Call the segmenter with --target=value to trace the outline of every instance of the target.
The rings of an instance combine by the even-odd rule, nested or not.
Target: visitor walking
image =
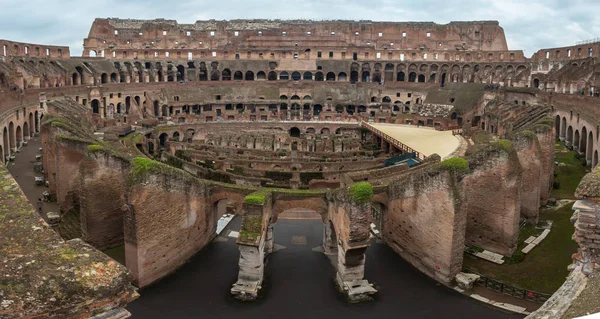
[[[39,213],[41,214],[42,213],[43,203],[43,202],[41,198],[38,198],[37,204]]]

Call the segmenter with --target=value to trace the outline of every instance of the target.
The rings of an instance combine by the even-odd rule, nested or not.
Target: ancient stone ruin
[[[274,226],[281,214],[298,208],[318,214],[323,223],[323,253],[331,257],[336,274],[332,283],[349,302],[371,301],[378,291],[365,275],[366,254],[375,236],[422,273],[447,286],[466,280],[462,270],[465,245],[475,246],[507,257],[516,252],[520,223],[537,224],[540,206],[547,203],[553,183],[555,144],[557,137],[583,156],[592,170],[579,185],[573,219],[579,252],[573,256],[572,273],[562,288],[530,318],[560,318],[574,315],[583,295],[598,282],[600,225],[598,158],[600,117],[596,67],[600,43],[541,50],[528,59],[520,50],[508,50],[503,30],[496,21],[454,22],[447,24],[358,21],[214,20],[183,24],[168,20],[127,20],[110,18],[94,20],[81,58],[71,58],[69,48],[0,40],[0,216],[0,318],[124,318],[130,315],[125,306],[140,296],[137,291],[170,275],[218,237],[218,222],[224,214],[240,215],[239,270],[229,294],[246,302],[259,298],[265,277],[265,261],[274,251]],[[47,185],[47,200],[57,203],[58,211],[41,217],[8,170],[17,161],[34,161],[19,154],[35,136],[41,144],[38,169]],[[124,246],[123,266],[100,252]],[[76,236],[65,237],[67,221],[74,220]],[[477,134],[485,134],[490,140],[472,142]]]

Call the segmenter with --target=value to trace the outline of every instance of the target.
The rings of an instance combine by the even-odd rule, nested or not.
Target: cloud
[[[213,1],[182,0],[178,1],[142,0],[117,0],[93,1],[65,0],[33,0],[18,2],[11,0],[0,0],[0,38],[24,42],[70,46],[73,55],[81,55],[83,39],[87,36],[93,20],[97,17],[112,17],[146,19],[162,18],[175,19],[182,23],[192,23],[196,20],[261,18],[282,19],[334,19],[392,21],[431,21],[444,24],[452,21],[497,20],[504,29],[510,50],[524,50],[527,57],[540,49],[572,45],[576,42],[600,36],[600,21],[593,15],[600,10],[600,2],[596,0],[525,0],[427,0],[417,1],[377,0],[366,1],[362,0],[282,0],[277,2],[249,0]]]

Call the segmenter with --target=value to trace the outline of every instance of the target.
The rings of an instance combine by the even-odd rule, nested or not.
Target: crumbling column
[[[350,302],[359,302],[371,299],[371,295],[377,292],[369,282],[364,279],[365,257],[366,250],[369,245],[370,234],[371,212],[371,203],[373,195],[373,188],[368,182],[361,182],[350,186],[348,192],[344,190],[337,193],[334,202],[334,206],[330,206],[330,218],[337,227],[328,231],[339,230],[339,239],[336,239],[337,253],[337,266],[336,283],[342,293],[347,296]],[[342,222],[348,217],[349,223]],[[330,249],[335,243],[329,242]]]
[[[329,220],[324,226],[324,234],[323,239],[324,237],[323,245],[324,253],[327,255],[336,255],[338,252],[338,245],[336,236],[335,231],[331,222]]]
[[[265,247],[267,247],[267,251],[272,251],[273,243],[273,238],[272,225],[264,226],[266,216],[270,215],[270,193],[256,192],[246,196],[243,206],[243,211],[244,215],[237,242],[240,251],[238,280],[233,285],[230,291],[235,298],[245,301],[255,300],[261,287],[264,273],[264,259]],[[268,202],[268,206],[264,204]]]
[[[264,251],[265,255],[269,254],[273,252],[274,240],[273,228],[273,224],[269,224],[267,227],[265,240]]]
[[[369,296],[377,292],[369,282],[364,279],[365,257],[365,253],[367,246],[357,248],[345,249],[342,246],[338,246],[338,262],[336,278],[337,283],[340,288],[348,297],[350,302],[357,302],[369,300],[372,298]]]

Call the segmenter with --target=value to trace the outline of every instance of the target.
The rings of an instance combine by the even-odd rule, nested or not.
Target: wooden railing
[[[360,123],[360,127],[365,128],[383,139],[387,142],[392,145],[396,148],[406,153],[415,153],[417,158],[422,160],[427,159],[425,155],[410,147],[404,144],[398,140],[390,136],[374,127],[368,123],[361,121]]]

